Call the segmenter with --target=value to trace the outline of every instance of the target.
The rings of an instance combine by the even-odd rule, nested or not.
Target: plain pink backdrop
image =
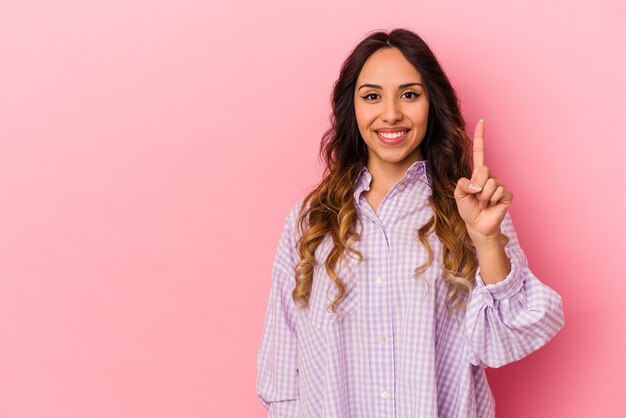
[[[340,2],[248,1],[22,1],[0,2],[0,418],[171,417],[264,417],[255,393],[256,359],[270,283],[271,266],[280,230],[289,207],[319,180],[318,143],[328,121],[330,92],[344,57],[371,30],[405,27],[420,33],[435,51],[458,91],[470,130],[481,116],[486,120],[486,162],[516,195],[510,211],[533,272],[563,296],[566,326],[551,343],[522,361],[488,372],[500,417],[626,417],[624,378],[626,371],[626,331],[623,296],[626,291],[624,256],[625,215],[626,99],[626,9],[623,1],[428,2],[349,0]]]

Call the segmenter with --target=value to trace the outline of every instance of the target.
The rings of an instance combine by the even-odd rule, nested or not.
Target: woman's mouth
[[[408,130],[399,130],[401,131],[387,132],[375,131],[379,140],[385,144],[391,145],[395,145],[400,143],[404,141],[407,135]]]

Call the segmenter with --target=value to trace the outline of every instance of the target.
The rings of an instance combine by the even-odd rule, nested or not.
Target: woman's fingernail
[[[470,181],[468,188],[469,191],[472,192],[478,192],[482,190],[482,187],[475,183]]]

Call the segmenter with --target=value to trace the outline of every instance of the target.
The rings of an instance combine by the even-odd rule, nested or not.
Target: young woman
[[[398,29],[374,33],[358,44],[343,65],[332,95],[331,128],[323,135],[321,151],[327,165],[320,185],[293,206],[285,222],[272,271],[272,284],[258,360],[257,394],[271,417],[358,418],[399,417],[494,417],[495,403],[483,368],[499,367],[525,357],[549,341],[564,325],[561,297],[532,274],[507,210],[514,196],[484,163],[483,120],[476,125],[473,142],[469,142],[455,92],[431,50],[420,37],[408,30]]]

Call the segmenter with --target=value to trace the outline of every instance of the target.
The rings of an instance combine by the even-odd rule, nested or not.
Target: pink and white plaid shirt
[[[525,357],[548,342],[564,325],[561,297],[532,273],[519,243],[509,213],[505,217],[500,229],[511,239],[504,248],[511,262],[511,271],[504,280],[496,284],[484,285],[478,268],[475,287],[466,312],[459,315],[460,324],[446,311],[444,300],[449,286],[442,279],[442,245],[435,233],[429,236],[435,259],[430,268],[417,280],[413,270],[426,259],[426,251],[417,238],[417,231],[433,214],[427,200],[431,192],[427,161],[417,161],[408,169],[403,178],[389,191],[376,214],[361,193],[369,188],[371,175],[365,166],[355,185],[354,194],[358,215],[362,222],[361,239],[355,246],[366,257],[358,268],[339,309],[346,314],[341,319],[326,310],[336,291],[322,264],[331,249],[328,236],[318,248],[309,308],[297,311],[291,297],[298,254],[295,249],[298,233],[295,223],[302,199],[292,207],[286,219],[272,269],[272,283],[258,358],[257,394],[271,417],[364,418],[495,417],[495,403],[485,375],[484,367],[499,367]],[[349,279],[347,266],[342,264],[338,272],[345,282]],[[356,266],[356,261],[350,259],[350,267]]]

